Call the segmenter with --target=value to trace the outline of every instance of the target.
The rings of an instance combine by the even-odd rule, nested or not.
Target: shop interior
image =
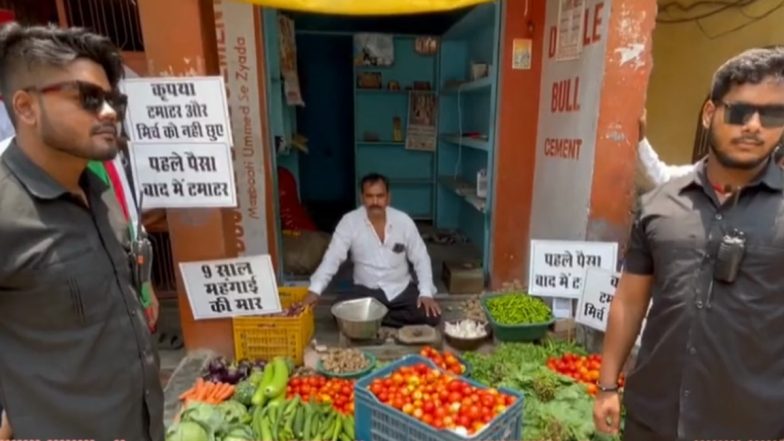
[[[390,179],[391,205],[409,214],[418,224],[433,261],[434,281],[440,293],[481,293],[487,276],[493,184],[499,34],[501,10],[497,4],[491,3],[444,13],[386,17],[356,17],[323,15],[265,9],[264,21],[270,124],[276,147],[275,158],[279,196],[282,277],[285,284],[305,283],[320,261],[340,216],[361,204],[359,182],[363,176],[374,171]],[[350,262],[345,263],[326,293],[336,293],[351,286]]]

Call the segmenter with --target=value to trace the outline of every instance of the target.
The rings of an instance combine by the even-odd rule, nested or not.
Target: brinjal
[[[249,364],[240,364],[238,367],[238,372],[239,370],[240,377],[239,381],[241,381],[245,379],[250,375],[251,369],[251,365]]]
[[[204,379],[215,383],[221,383],[225,382],[224,379],[224,374],[218,373],[211,373]]]
[[[232,384],[236,384],[243,379],[240,371],[235,364],[231,364],[227,369],[223,376],[224,382]]]
[[[218,357],[210,361],[209,365],[208,370],[211,375],[216,373],[221,375],[225,373],[227,369],[227,360],[223,357]]]

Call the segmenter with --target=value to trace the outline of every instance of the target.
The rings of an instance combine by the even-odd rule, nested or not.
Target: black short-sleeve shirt
[[[640,213],[634,225],[624,265],[624,272],[653,276],[652,301],[635,367],[627,380],[625,402],[632,417],[668,438],[682,440],[709,439],[784,439],[784,253],[784,172],[771,161],[758,178],[735,196],[720,204],[705,175],[705,162],[701,162],[692,174],[671,181],[643,197]],[[717,250],[723,236],[736,229],[746,236],[745,252],[736,281],[730,285],[713,279]]]
[[[13,142],[0,159],[0,320],[0,400],[5,408],[17,439],[163,440],[162,406],[163,400],[157,353],[148,330],[140,301],[131,281],[129,253],[129,229],[112,190],[91,172],[85,171],[80,182],[89,200],[89,207],[74,197],[29,159]]]

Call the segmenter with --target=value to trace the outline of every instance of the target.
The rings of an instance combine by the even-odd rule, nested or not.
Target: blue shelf
[[[438,185],[437,194],[436,227],[456,229],[464,233],[481,253],[485,277],[489,274],[491,250],[491,224],[494,183],[497,103],[498,91],[500,26],[503,9],[498,1],[477,5],[442,36],[440,47],[438,83],[441,88],[439,111],[439,139],[437,165]],[[477,175],[482,169],[487,173],[488,189],[486,197],[478,197],[476,190]],[[488,76],[475,80],[470,80],[472,63],[484,63],[488,65]],[[479,133],[486,136],[482,138],[465,137],[462,133]]]
[[[408,95],[410,91],[404,90],[398,90],[378,89],[360,88],[356,88],[356,93],[359,95],[386,95],[400,97],[404,97]]]
[[[435,217],[437,192],[436,177],[436,152],[407,150],[404,141],[392,141],[395,117],[399,119],[404,140],[407,129],[410,90],[406,89],[418,81],[429,82],[432,87],[437,87],[437,56],[420,55],[415,50],[415,36],[394,35],[395,60],[391,66],[355,66],[354,90],[355,172],[357,183],[366,173],[377,172],[389,177],[392,195],[393,206],[405,212],[414,219],[432,221]],[[369,71],[380,71],[383,88],[374,89],[358,88],[356,84],[356,74]],[[390,81],[396,81],[402,90],[390,90],[386,88]],[[365,141],[366,134],[372,134],[381,140],[375,141]],[[361,201],[361,195],[357,186],[357,201]],[[438,90],[431,90],[430,93],[438,94]]]
[[[468,137],[462,137],[455,135],[441,135],[440,138],[443,141],[450,144],[468,147],[479,150],[485,151],[489,151],[489,141],[487,140],[480,139]]]
[[[490,92],[494,82],[492,77],[488,76],[477,80],[464,82],[459,84],[451,84],[447,85],[442,88],[442,94],[447,95],[460,93],[483,92]]]
[[[486,199],[479,196],[477,193],[475,185],[463,180],[448,176],[441,176],[439,179],[439,183],[453,192],[472,207],[481,213],[485,213],[487,209]]]
[[[392,147],[400,147],[406,144],[402,141],[364,141],[360,140],[355,142],[359,146],[371,146]]]

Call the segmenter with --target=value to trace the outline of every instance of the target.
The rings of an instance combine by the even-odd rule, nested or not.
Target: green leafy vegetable
[[[559,357],[566,353],[585,354],[585,351],[574,343],[555,341],[548,341],[540,345],[529,343],[503,343],[498,345],[492,354],[483,354],[472,352],[467,353],[462,356],[473,365],[472,377],[478,381],[493,387],[506,387],[524,392],[524,396],[523,441],[587,441],[592,439],[595,431],[592,417],[593,401],[586,391],[584,386],[567,377],[556,374],[546,367],[546,362],[549,356]]]

